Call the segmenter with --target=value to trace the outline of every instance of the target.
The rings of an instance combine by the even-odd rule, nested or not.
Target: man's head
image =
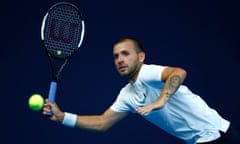
[[[116,67],[120,75],[127,78],[127,79],[131,81],[135,81],[137,77],[137,75],[140,69],[142,64],[143,64],[145,59],[145,55],[144,51],[140,42],[134,38],[121,38],[114,43],[113,51],[114,61]]]

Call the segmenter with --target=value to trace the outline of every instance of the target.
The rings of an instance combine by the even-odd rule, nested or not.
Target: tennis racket
[[[78,51],[83,41],[85,31],[85,27],[84,18],[78,7],[68,2],[60,2],[55,4],[48,10],[43,19],[41,29],[41,39],[43,43],[43,47],[45,48],[50,64],[52,76],[52,80],[49,91],[48,99],[50,103],[54,103],[56,94],[57,86],[57,82],[60,74],[70,58]],[[51,111],[48,115],[52,115]]]

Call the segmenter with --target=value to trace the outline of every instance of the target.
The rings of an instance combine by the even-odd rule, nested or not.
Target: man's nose
[[[123,57],[121,56],[119,56],[117,60],[118,63],[122,63],[123,61]]]

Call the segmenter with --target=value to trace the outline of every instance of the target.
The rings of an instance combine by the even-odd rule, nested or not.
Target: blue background
[[[238,129],[240,117],[238,105],[240,73],[239,66],[239,9],[235,0],[184,1],[174,0],[165,1],[143,0],[117,0],[113,1],[83,0],[73,1],[83,12],[86,22],[86,37],[79,53],[73,57],[60,76],[56,101],[64,111],[80,114],[100,114],[109,107],[126,81],[119,76],[114,67],[112,55],[112,45],[115,40],[121,37],[132,36],[140,40],[143,44],[147,54],[146,63],[151,63],[182,67],[188,71],[188,77],[184,83],[201,96],[225,118],[234,122]],[[1,83],[2,106],[1,117],[3,134],[1,138],[4,143],[11,144],[21,143],[28,144],[56,143],[61,144],[130,144],[134,143],[143,144],[149,143],[174,144],[179,144],[183,142],[165,133],[144,120],[139,115],[130,115],[105,133],[90,132],[77,129],[72,129],[51,121],[39,112],[30,111],[27,104],[29,96],[35,93],[41,93],[46,99],[51,80],[50,67],[40,39],[40,31],[42,19],[49,7],[58,1],[41,0],[37,1],[29,0],[15,1],[3,1],[1,12],[1,41],[2,61],[3,67],[1,71],[2,78]]]

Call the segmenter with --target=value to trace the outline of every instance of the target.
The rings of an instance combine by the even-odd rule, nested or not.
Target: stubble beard
[[[140,63],[136,63],[138,64],[134,65],[134,67],[129,69],[129,68],[128,66],[127,72],[120,72],[119,70],[119,74],[123,77],[129,81],[135,81],[140,70],[140,68],[142,64]]]

